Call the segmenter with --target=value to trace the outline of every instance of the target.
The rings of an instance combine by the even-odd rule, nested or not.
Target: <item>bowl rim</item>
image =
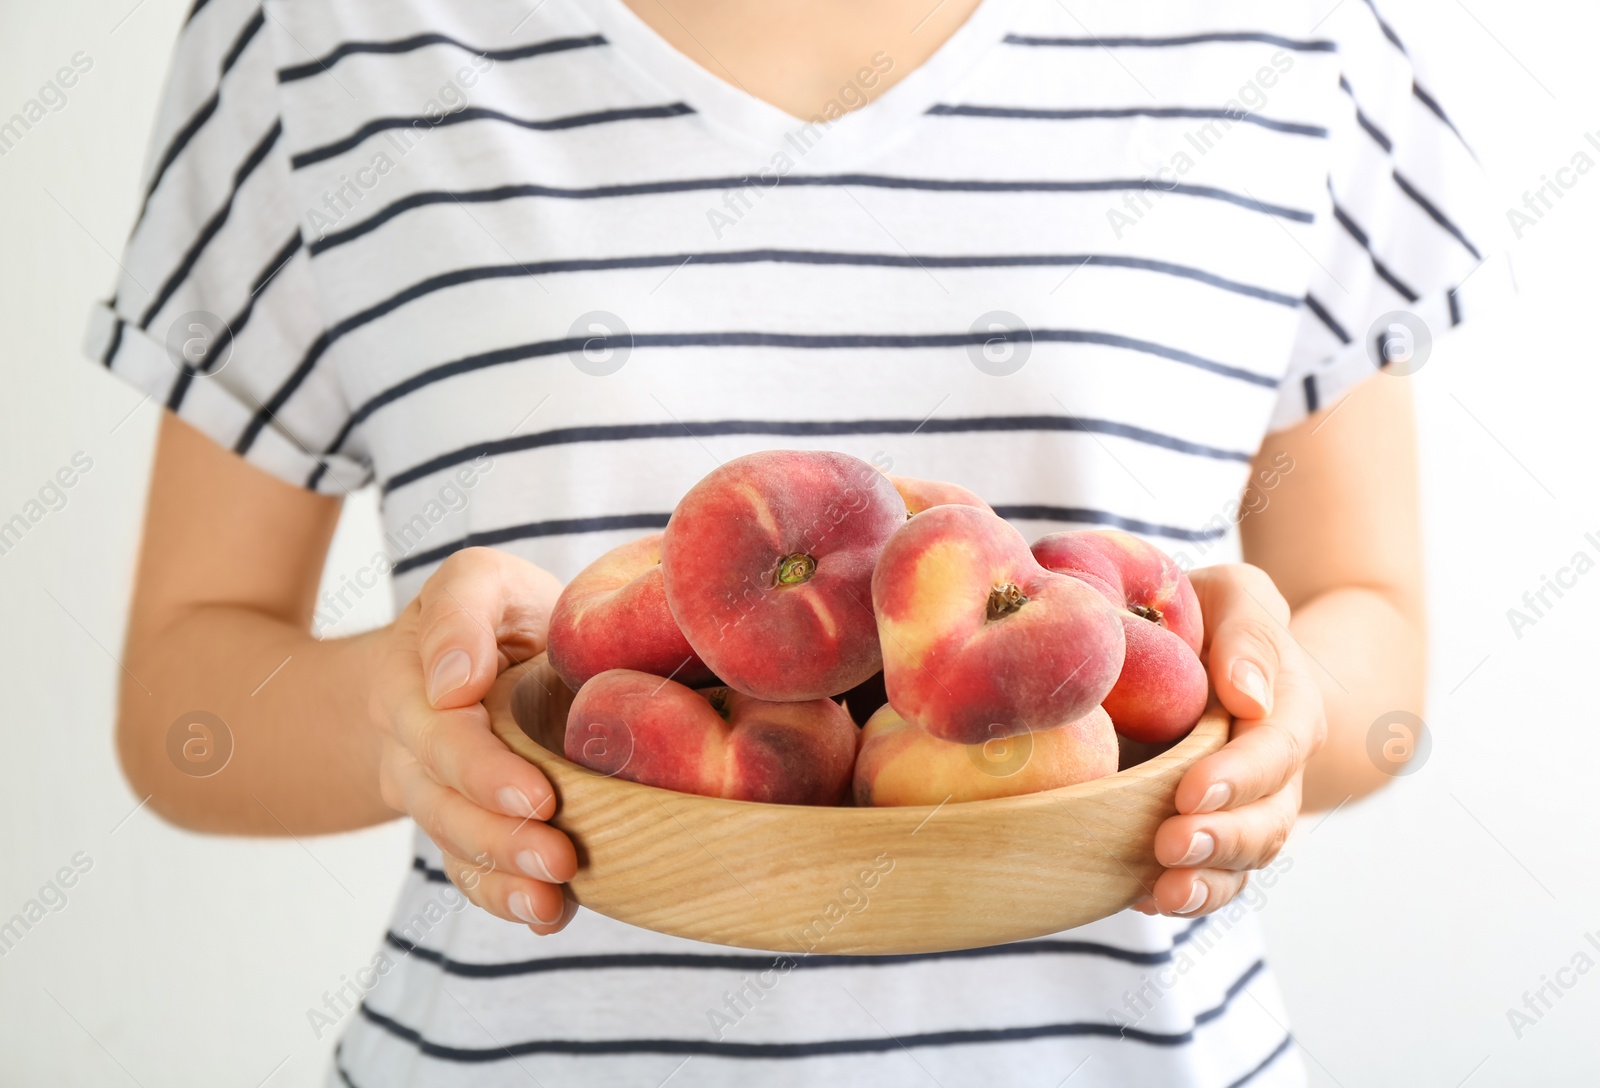
[[[900,820],[919,811],[929,817],[949,804],[960,805],[962,813],[977,817],[985,813],[998,815],[1033,808],[1042,801],[1088,800],[1103,794],[1116,793],[1146,781],[1162,778],[1178,765],[1190,765],[1225,746],[1231,733],[1232,719],[1212,692],[1199,720],[1188,732],[1164,749],[1138,763],[1099,778],[1051,789],[972,801],[953,801],[949,798],[937,804],[908,806],[803,805],[739,800],[666,789],[598,773],[543,745],[524,729],[516,714],[516,688],[538,680],[539,665],[560,686],[565,687],[542,655],[504,670],[486,700],[492,732],[517,755],[543,770],[549,764],[559,803],[562,779],[573,781],[594,780],[598,788],[617,790],[616,796],[668,797],[721,809],[728,815],[787,812],[899,813]],[[505,678],[519,672],[523,674],[507,683]],[[555,697],[547,686],[544,694]],[[611,786],[597,785],[610,780]]]

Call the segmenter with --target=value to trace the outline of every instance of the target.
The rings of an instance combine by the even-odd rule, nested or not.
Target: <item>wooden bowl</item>
[[[571,694],[542,657],[503,673],[487,701],[493,730],[511,749],[539,767],[553,786],[560,804],[552,823],[573,837],[580,864],[568,890],[580,904],[614,919],[674,936],[764,951],[861,955],[957,950],[1032,938],[1078,926],[1121,911],[1146,893],[1160,868],[1153,857],[1153,835],[1160,822],[1173,813],[1176,784],[1189,766],[1226,743],[1230,720],[1214,701],[1193,731],[1173,746],[1112,776],[1064,788],[1008,798],[920,807],[834,808],[751,803],[679,793],[600,775],[559,756]]]

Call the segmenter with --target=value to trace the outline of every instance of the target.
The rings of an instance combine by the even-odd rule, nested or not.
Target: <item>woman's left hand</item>
[[[1249,871],[1267,866],[1281,850],[1299,814],[1305,765],[1325,740],[1326,724],[1321,692],[1310,661],[1288,630],[1289,607],[1267,573],[1251,565],[1232,564],[1203,568],[1190,574],[1204,617],[1205,633],[1201,656],[1222,706],[1233,716],[1231,740],[1221,749],[1196,763],[1183,777],[1176,792],[1177,814],[1160,825],[1155,838],[1155,857],[1166,868],[1135,908],[1145,912],[1194,917],[1222,908],[1244,888]]]

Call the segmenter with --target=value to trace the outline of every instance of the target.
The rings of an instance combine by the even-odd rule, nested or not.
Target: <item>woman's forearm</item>
[[[195,605],[181,610],[157,630],[130,632],[122,689],[117,746],[131,786],[166,820],[195,830],[252,835],[314,834],[363,827],[394,817],[377,791],[379,743],[366,703],[386,629],[348,638],[322,641],[276,617],[235,605]],[[225,726],[219,731],[196,719],[196,711],[216,716]],[[232,751],[219,771],[220,754],[231,740]]]
[[[1325,745],[1309,763],[1305,777],[1304,808],[1308,811],[1331,808],[1348,799],[1368,794],[1390,781],[1390,775],[1368,755],[1368,736],[1378,718],[1395,710],[1421,715],[1424,691],[1425,637],[1421,623],[1413,619],[1387,594],[1375,588],[1353,586],[1324,591],[1295,609],[1290,624],[1291,632],[1310,657],[1323,694],[1328,726]]]

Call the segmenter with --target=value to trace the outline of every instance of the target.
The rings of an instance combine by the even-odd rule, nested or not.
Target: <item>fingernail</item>
[[[1184,905],[1172,912],[1181,915],[1187,915],[1200,909],[1204,905],[1209,891],[1204,883],[1197,880],[1195,883],[1189,899]]]
[[[1199,803],[1192,811],[1193,814],[1203,814],[1215,811],[1226,805],[1231,798],[1232,792],[1231,785],[1225,782],[1219,782],[1213,784],[1206,790]]]
[[[540,856],[530,850],[524,850],[515,855],[516,865],[528,876],[552,884],[562,883],[553,877]]]
[[[530,895],[519,890],[511,894],[508,899],[508,906],[511,912],[519,919],[528,924],[540,924],[539,920],[533,911]]]
[[[1230,678],[1234,686],[1243,694],[1259,705],[1264,715],[1271,712],[1271,694],[1264,674],[1258,665],[1246,660],[1241,660],[1234,664],[1230,673]]]
[[[521,790],[513,786],[504,786],[497,793],[497,802],[505,813],[526,818],[532,818],[537,815],[534,807],[526,794]]]
[[[1202,831],[1194,834],[1191,839],[1187,852],[1177,864],[1180,868],[1199,865],[1211,857],[1215,850],[1215,840],[1210,833]]]
[[[428,683],[428,698],[431,703],[437,704],[441,698],[464,686],[471,677],[471,661],[469,656],[464,650],[454,649],[444,654],[435,665]]]

